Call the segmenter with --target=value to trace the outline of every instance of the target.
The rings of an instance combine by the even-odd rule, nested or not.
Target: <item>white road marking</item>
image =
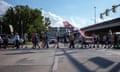
[[[56,55],[55,60],[53,67],[52,72],[55,72],[56,71],[58,67],[58,63],[59,57],[57,56]]]
[[[106,51],[113,54],[120,55],[120,52],[112,51]]]
[[[116,55],[120,55],[120,52],[112,50],[102,49],[96,51],[106,51],[107,53],[107,55],[111,55],[115,54]]]

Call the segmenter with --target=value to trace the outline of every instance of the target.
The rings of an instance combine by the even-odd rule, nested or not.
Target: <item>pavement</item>
[[[1,49],[0,52],[0,72],[120,72],[120,50],[118,49],[113,49],[93,48],[86,48],[82,49],[78,48],[72,49],[65,47],[63,46],[65,45],[60,44],[60,48],[58,49],[56,48],[52,48],[55,46],[52,45],[51,44],[49,49],[44,48],[38,49],[40,48],[34,49],[30,48],[33,46],[29,45],[28,44],[28,48],[15,49],[11,48],[7,49]]]

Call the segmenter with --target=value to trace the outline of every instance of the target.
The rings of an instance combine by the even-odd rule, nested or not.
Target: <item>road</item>
[[[101,49],[103,48],[95,49],[96,48],[82,49],[77,48],[75,49],[71,49],[63,47],[62,47],[58,49],[52,48],[46,49],[40,48],[42,49],[33,49],[29,48],[21,49],[15,50],[17,49],[6,49],[8,50],[1,49],[0,52],[0,72],[120,72],[120,50],[110,49]]]

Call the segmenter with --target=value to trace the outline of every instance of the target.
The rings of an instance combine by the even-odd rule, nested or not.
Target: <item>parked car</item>
[[[8,36],[8,45],[14,45],[14,36],[10,35],[6,35]],[[5,34],[2,34],[0,35],[2,39],[1,44],[3,44],[3,37],[5,37]]]
[[[50,38],[49,40],[48,38],[48,43],[51,44],[56,43],[57,42],[56,38]]]

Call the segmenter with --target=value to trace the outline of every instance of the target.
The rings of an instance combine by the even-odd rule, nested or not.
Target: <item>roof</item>
[[[80,29],[84,30],[97,27],[106,26],[107,23],[107,27],[112,24],[116,23],[119,23],[120,22],[120,18],[115,18],[117,19],[114,19],[106,21],[93,25],[86,27]],[[119,25],[120,27],[120,24]],[[112,26],[113,26],[114,25],[112,25]]]

